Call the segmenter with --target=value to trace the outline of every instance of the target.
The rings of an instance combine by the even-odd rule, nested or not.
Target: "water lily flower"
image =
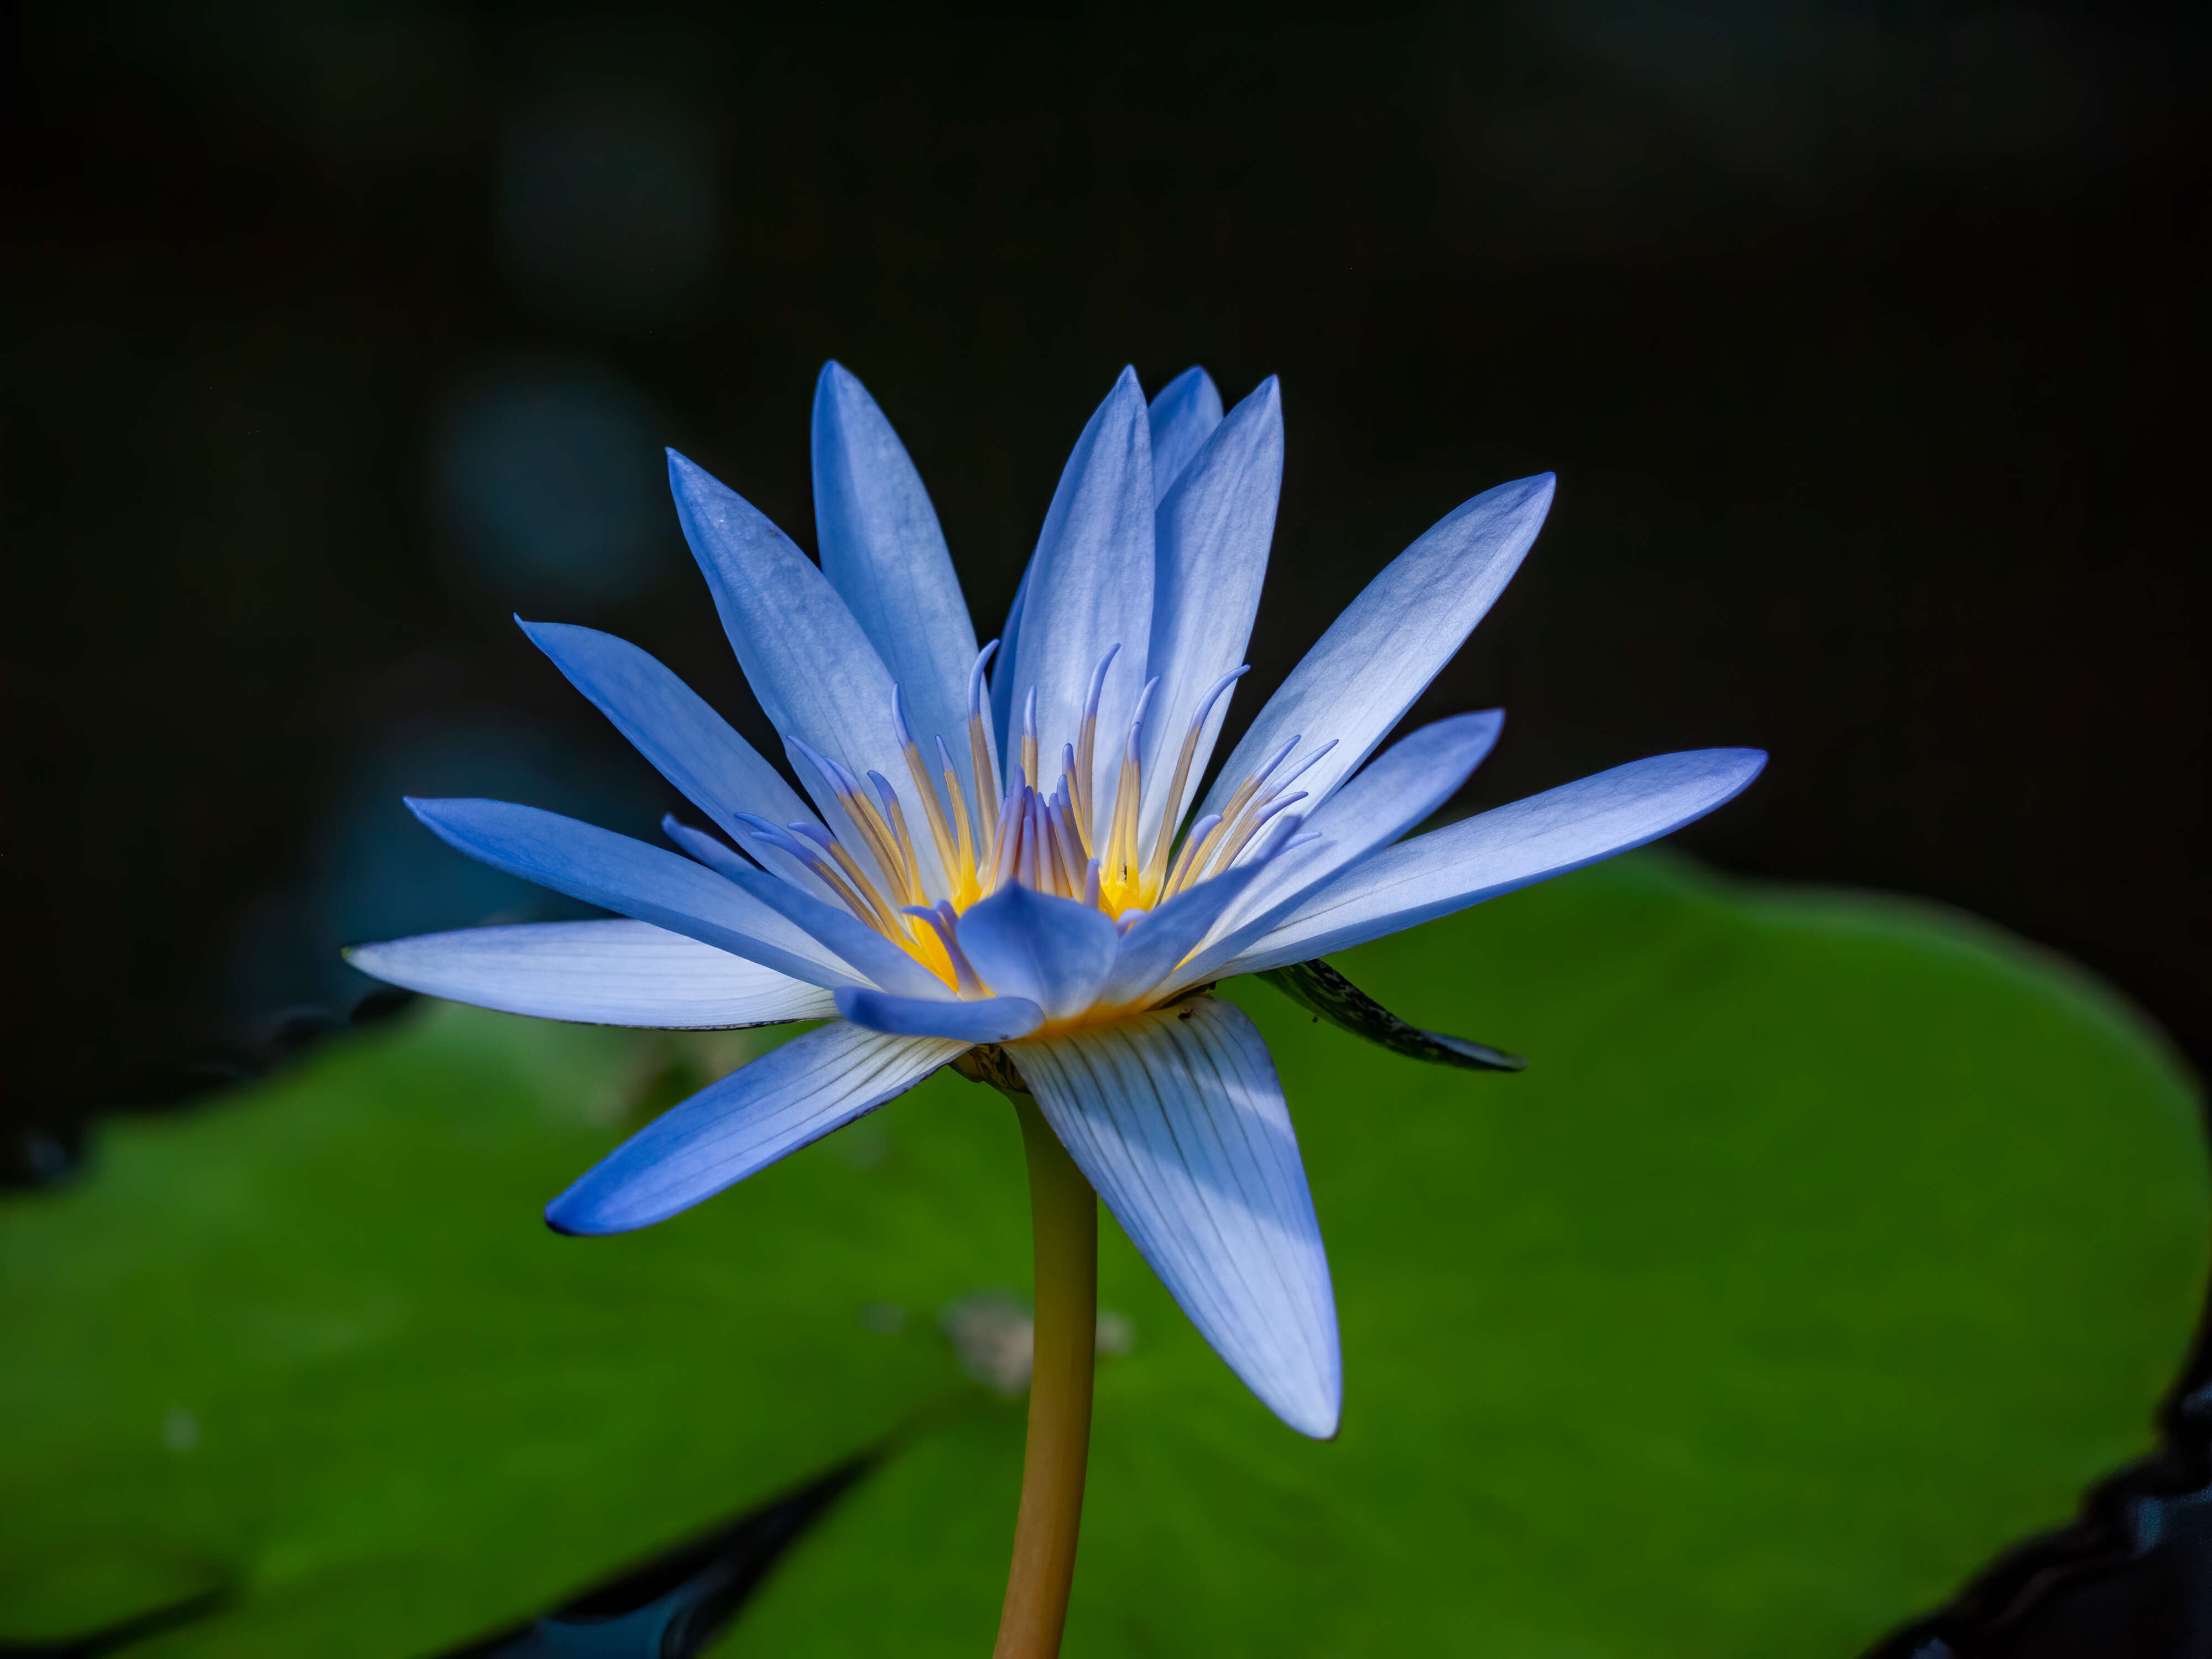
[[[1033,1099],[1036,1119],[1237,1375],[1292,1429],[1332,1437],[1342,1404],[1338,1331],[1328,1266],[1283,1085],[1257,1027],[1211,988],[1234,975],[1289,969],[1638,846],[1706,813],[1744,787],[1765,757],[1723,748],[1645,759],[1407,838],[1457,792],[1499,736],[1498,711],[1458,714],[1385,741],[1497,598],[1536,537],[1554,490],[1550,474],[1499,485],[1457,507],[1379,572],[1259,712],[1209,785],[1208,769],[1252,630],[1275,518],[1284,445],[1279,386],[1270,378],[1229,412],[1201,370],[1187,371],[1149,404],[1127,370],[1087,423],[1066,465],[1000,640],[980,647],[929,495],[890,424],[858,380],[834,362],[820,376],[811,430],[819,565],[741,497],[672,451],[676,509],[747,679],[784,745],[798,787],[663,665],[632,644],[582,627],[526,622],[527,635],[712,823],[665,823],[672,852],[527,806],[473,799],[410,801],[422,823],[461,851],[625,919],[480,928],[356,947],[355,965],[397,985],[516,1013],[629,1025],[699,1029],[825,1020],[668,1111],[551,1202],[547,1219],[565,1233],[620,1232],[667,1218],[872,1110],[954,1061]],[[1046,1387],[1044,1286],[1040,1282],[1038,1389]]]

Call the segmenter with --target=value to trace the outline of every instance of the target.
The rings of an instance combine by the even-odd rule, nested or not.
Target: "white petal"
[[[507,1012],[566,1021],[666,1029],[720,1029],[836,1017],[831,993],[665,929],[629,919],[481,927],[353,946],[344,953],[353,965],[380,980],[421,993]]]
[[[1258,971],[1340,951],[1632,849],[1688,823],[1730,799],[1756,776],[1766,757],[1757,750],[1723,749],[1668,754],[1633,763],[1480,814],[1385,850],[1316,891],[1217,971],[1222,975]]]
[[[1261,711],[1224,766],[1200,811],[1214,812],[1258,763],[1293,734],[1304,736],[1301,753],[1332,738],[1338,744],[1301,781],[1318,804],[1358,767],[1462,645],[1516,571],[1542,523],[1554,489],[1552,474],[1544,474],[1494,488],[1455,508],[1389,565],[1335,621]]]
[[[1294,1429],[1325,1439],[1337,1431],[1342,1376],[1330,1274],[1292,1127],[1273,1063],[1259,1032],[1238,1009],[1205,997],[1182,1009],[1146,1015],[1096,1031],[1009,1046],[1008,1052],[1053,1128],[1129,1237],[1202,1334],[1258,1397]]]

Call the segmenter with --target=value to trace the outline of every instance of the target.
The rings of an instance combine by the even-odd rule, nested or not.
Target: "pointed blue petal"
[[[972,1045],[934,1038],[884,1036],[841,1021],[799,1036],[750,1063],[667,1112],[618,1148],[548,1206],[545,1218],[557,1231],[590,1235],[621,1232],[655,1224],[700,1202],[910,1088]]]
[[[1494,488],[1455,508],[1388,566],[1328,629],[1259,714],[1224,766],[1201,811],[1214,811],[1260,760],[1294,733],[1314,744],[1334,738],[1339,745],[1303,781],[1316,802],[1322,802],[1364,761],[1457,650],[1510,580],[1540,530],[1554,491],[1553,475],[1544,474]]]
[[[833,361],[818,377],[813,416],[813,483],[822,570],[875,647],[891,678],[901,685],[914,730],[928,754],[932,738],[945,737],[966,782],[964,732],[968,674],[978,650],[973,628],[939,525],[921,479],[886,417],[858,380]]]
[[[862,778],[872,769],[896,780],[908,775],[890,718],[892,681],[873,645],[823,573],[763,515],[703,471],[672,450],[669,459],[672,487],[686,538],[709,583],[721,620],[750,683],[775,731],[799,738]],[[860,844],[842,810],[804,769],[799,773],[829,828],[849,844]],[[914,838],[925,880],[933,893],[946,891],[933,840],[924,833]]]
[[[775,875],[752,868],[730,854],[714,866],[723,878],[819,942],[878,987],[899,994],[925,998],[950,998],[955,994],[915,958],[857,918],[841,903],[827,903],[794,888]]]
[[[380,980],[424,994],[512,1013],[558,1020],[665,1029],[720,1029],[835,1017],[831,993],[675,933],[637,921],[611,920],[483,927],[356,945],[344,951],[349,963]]]
[[[1329,1273],[1293,1129],[1273,1065],[1256,1027],[1231,1004],[1206,999],[1091,1032],[1014,1045],[1008,1051],[1048,1121],[1135,1245],[1206,1340],[1262,1401],[1300,1433],[1327,1439],[1337,1432],[1341,1405],[1341,1359]]]
[[[1150,404],[1148,414],[1152,457],[1155,502],[1164,497],[1188,464],[1223,418],[1223,403],[1218,389],[1202,368],[1194,366],[1173,379]]]
[[[1625,765],[1466,819],[1382,851],[1318,890],[1218,970],[1222,975],[1257,971],[1329,954],[1607,858],[1667,835],[1723,805],[1747,786],[1765,763],[1762,750],[1721,749],[1663,755]]]
[[[981,978],[999,995],[1024,998],[1042,1006],[1048,1018],[1065,1018],[1089,1007],[1111,972],[1120,939],[1113,922],[1091,906],[1011,885],[970,907],[958,920],[956,937]]]
[[[1305,820],[1304,829],[1320,839],[1282,855],[1238,902],[1213,937],[1171,976],[1163,992],[1214,977],[1224,963],[1236,957],[1325,884],[1414,830],[1454,794],[1493,747],[1503,725],[1503,711],[1489,709],[1448,718],[1414,731],[1375,759]]]
[[[1092,673],[1111,647],[1121,647],[1101,702],[1092,799],[1102,825],[1110,803],[1124,738],[1145,674],[1153,591],[1153,511],[1148,417],[1134,373],[1127,369],[1086,426],[1063,471],[1033,558],[1018,636],[1011,644],[1011,708],[1018,720],[1032,685],[1036,690],[1042,755],[1054,758],[1076,740]],[[1008,775],[1018,763],[1019,744],[1007,743],[1001,752]]]
[[[526,635],[665,777],[757,860],[826,898],[830,890],[799,862],[761,842],[736,816],[749,811],[781,825],[798,819],[815,823],[815,815],[779,772],[685,684],[647,652],[616,636],[579,626],[529,622],[516,618]]]
[[[1156,512],[1156,573],[1148,673],[1162,677],[1161,689],[1147,712],[1143,768],[1150,786],[1140,820],[1140,846],[1150,848],[1162,817],[1170,811],[1178,824],[1201,783],[1231,699],[1222,696],[1213,703],[1181,799],[1169,804],[1165,786],[1200,702],[1222,675],[1242,665],[1260,600],[1275,521],[1283,464],[1283,424],[1278,382],[1272,375],[1213,428]]]
[[[1029,1035],[1043,1023],[1043,1012],[1035,1002],[1014,997],[946,1000],[891,997],[878,992],[847,991],[836,994],[836,1008],[848,1021],[870,1030],[895,1035],[934,1036],[975,1043],[999,1042]]]
[[[410,799],[406,804],[417,817],[448,844],[492,866],[583,901],[685,935],[809,983],[833,988],[866,984],[866,980],[817,939],[714,872],[681,856],[607,830],[534,808],[489,799]]]

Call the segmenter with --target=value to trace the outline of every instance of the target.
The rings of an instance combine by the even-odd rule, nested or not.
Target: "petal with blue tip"
[[[410,799],[405,803],[419,819],[451,846],[495,867],[581,900],[692,938],[808,983],[833,988],[866,982],[815,938],[711,870],[678,854],[552,812],[504,802],[466,799]]]
[[[737,819],[738,813],[752,812],[780,824],[815,816],[781,774],[698,695],[648,653],[616,636],[579,626],[518,620],[526,635],[665,777],[757,858],[824,897],[829,892],[805,866],[764,844]]]
[[[1111,648],[1121,647],[1101,698],[1092,795],[1097,815],[1092,841],[1103,841],[1103,816],[1110,804],[1123,741],[1145,675],[1154,577],[1153,501],[1148,414],[1133,372],[1127,369],[1084,429],[1058,483],[1026,580],[1018,634],[1009,642],[1010,738],[1000,750],[1010,775],[1019,757],[1018,728],[1030,690],[1036,688],[1042,752],[1054,773],[1063,745],[1076,743],[1092,674]]]
[[[1148,410],[1155,502],[1164,497],[1224,417],[1224,405],[1218,390],[1202,368],[1194,366],[1176,377],[1151,401]]]
[[[1216,936],[1172,977],[1169,986],[1198,984],[1263,935],[1307,896],[1416,828],[1450,799],[1493,747],[1503,724],[1503,711],[1490,710],[1446,718],[1415,731],[1384,751],[1304,821],[1304,829],[1320,839],[1282,854],[1240,899]]]
[[[1606,859],[1670,833],[1727,802],[1751,782],[1767,758],[1759,750],[1720,749],[1662,755],[1626,765],[1465,819],[1383,851],[1319,889],[1218,969],[1224,975],[1266,969],[1338,951]]]
[[[682,1030],[732,1028],[835,1017],[836,1008],[831,993],[674,932],[629,919],[480,927],[357,945],[344,953],[353,966],[383,981],[429,995],[520,1015],[582,1023]]]
[[[1260,760],[1295,733],[1313,744],[1334,738],[1339,744],[1304,782],[1319,803],[1358,768],[1459,648],[1511,578],[1542,525],[1553,494],[1553,477],[1548,473],[1495,487],[1452,511],[1391,562],[1333,623],[1255,720],[1225,765],[1201,811],[1212,812]]]
[[[776,732],[801,739],[863,779],[871,769],[902,780],[907,773],[890,719],[892,680],[874,646],[823,574],[762,514],[691,462],[672,451],[669,458],[672,488],[686,538],[708,582],[725,629],[751,687]],[[860,844],[848,814],[805,769],[799,774],[830,830],[849,844]],[[933,845],[926,836],[915,846],[926,879],[935,888],[944,880]]]
[[[617,1149],[547,1206],[546,1219],[558,1231],[592,1236],[647,1227],[687,1209],[905,1091],[973,1045],[939,1038],[887,1036],[840,1021],[794,1039],[754,1060],[663,1115]]]
[[[1229,705],[1225,696],[1213,702],[1180,799],[1170,803],[1165,784],[1202,700],[1220,678],[1243,664],[1260,601],[1275,522],[1283,465],[1283,428],[1279,385],[1272,375],[1214,427],[1156,512],[1155,580],[1148,672],[1162,678],[1160,691],[1147,714],[1143,762],[1146,777],[1162,780],[1147,792],[1140,822],[1140,844],[1148,849],[1164,815],[1178,824],[1200,783]]]
[[[966,680],[977,648],[969,617],[939,524],[921,478],[890,422],[860,382],[834,361],[824,367],[817,382],[812,422],[812,471],[821,568],[902,690],[915,729],[927,754],[933,738],[942,736],[952,744],[965,782]]]
[[[1128,1236],[1203,1335],[1255,1394],[1293,1429],[1321,1439],[1335,1435],[1341,1409],[1341,1364],[1330,1275],[1296,1139],[1274,1067],[1258,1030],[1233,1005],[1202,997],[1182,1009],[1160,1012],[1096,1030],[1012,1046],[1008,1051],[1046,1119]]]

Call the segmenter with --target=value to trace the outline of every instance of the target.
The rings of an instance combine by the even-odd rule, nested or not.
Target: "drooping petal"
[[[1016,996],[949,1000],[890,997],[877,991],[846,991],[836,994],[836,1007],[847,1019],[868,1030],[896,1035],[935,1036],[973,1043],[999,1042],[1027,1036],[1043,1024],[1043,1012],[1036,1003]]]
[[[1133,370],[1126,370],[1084,429],[1059,481],[1028,574],[1020,632],[1008,645],[1012,721],[1018,722],[1030,689],[1036,688],[1042,754],[1054,757],[1076,741],[1091,677],[1110,648],[1121,647],[1101,698],[1093,781],[1093,842],[1102,839],[1126,732],[1145,674],[1153,591],[1153,503],[1147,410]],[[1018,763],[1019,743],[1007,743],[1001,755],[1009,774]]]
[[[688,459],[670,451],[671,484],[686,538],[709,583],[721,620],[746,677],[776,732],[796,737],[863,779],[872,769],[896,780],[908,775],[890,720],[892,679],[872,642],[823,574],[762,514]],[[808,771],[799,773],[829,828],[848,844],[861,844],[848,815]],[[925,834],[915,842],[925,881],[934,894],[948,891],[933,842]]]
[[[659,927],[629,919],[481,927],[351,946],[343,954],[355,967],[379,979],[424,994],[516,1014],[583,1023],[669,1029],[722,1029],[835,1017],[836,1008],[830,992]]]
[[[616,1233],[650,1225],[689,1208],[908,1090],[973,1045],[939,1038],[884,1036],[842,1021],[801,1036],[746,1065],[660,1116],[609,1156],[546,1207],[546,1219],[557,1231],[588,1235]]]
[[[987,985],[1001,996],[1024,998],[1042,1006],[1049,1019],[1067,1018],[1090,1006],[1111,972],[1120,939],[1113,922],[1091,905],[1010,884],[974,905],[960,915],[956,930],[960,946]]]
[[[1553,491],[1553,476],[1547,473],[1496,487],[1455,508],[1389,564],[1334,623],[1259,714],[1232,754],[1200,811],[1213,811],[1261,759],[1295,733],[1313,744],[1334,738],[1339,745],[1301,781],[1319,803],[1357,769],[1458,649],[1516,571],[1544,520]]]
[[[1679,829],[1725,803],[1748,785],[1765,763],[1763,750],[1719,749],[1663,755],[1630,763],[1461,821],[1377,854],[1315,892],[1218,970],[1222,975],[1257,971],[1340,951],[1632,849]]]
[[[1273,1066],[1256,1027],[1231,1004],[1206,999],[1092,1031],[1014,1045],[1008,1051],[1045,1117],[1122,1227],[1206,1340],[1261,1400],[1295,1430],[1323,1439],[1336,1433],[1341,1407],[1340,1355],[1328,1269],[1292,1126]]]
[[[954,750],[963,783],[967,783],[964,745],[957,742],[965,728],[967,678],[977,649],[973,628],[941,529],[922,481],[890,424],[859,380],[832,361],[819,376],[813,412],[813,483],[821,566],[902,690],[910,717],[927,753],[933,738],[943,736]]]
[[[1152,459],[1155,502],[1164,497],[1185,467],[1223,418],[1224,407],[1218,390],[1202,368],[1194,366],[1176,377],[1151,401],[1148,410]]]
[[[580,900],[684,935],[808,983],[830,988],[866,985],[866,979],[819,941],[717,873],[683,856],[560,815],[510,803],[471,799],[409,799],[406,804],[417,817],[448,844],[492,866]]]
[[[826,898],[829,890],[803,865],[761,841],[736,815],[750,812],[780,824],[799,819],[814,823],[815,815],[775,769],[702,699],[649,653],[616,636],[580,626],[527,622],[516,618],[526,635],[665,777],[757,860]]]
[[[1150,848],[1164,816],[1178,823],[1201,782],[1229,703],[1225,696],[1214,702],[1180,798],[1170,803],[1166,784],[1200,702],[1222,676],[1242,665],[1258,607],[1275,520],[1283,464],[1283,429],[1279,384],[1272,375],[1215,426],[1164,497],[1156,514],[1156,571],[1148,673],[1161,677],[1161,690],[1147,713],[1143,763],[1146,776],[1162,780],[1147,792],[1140,823],[1140,845]]]

